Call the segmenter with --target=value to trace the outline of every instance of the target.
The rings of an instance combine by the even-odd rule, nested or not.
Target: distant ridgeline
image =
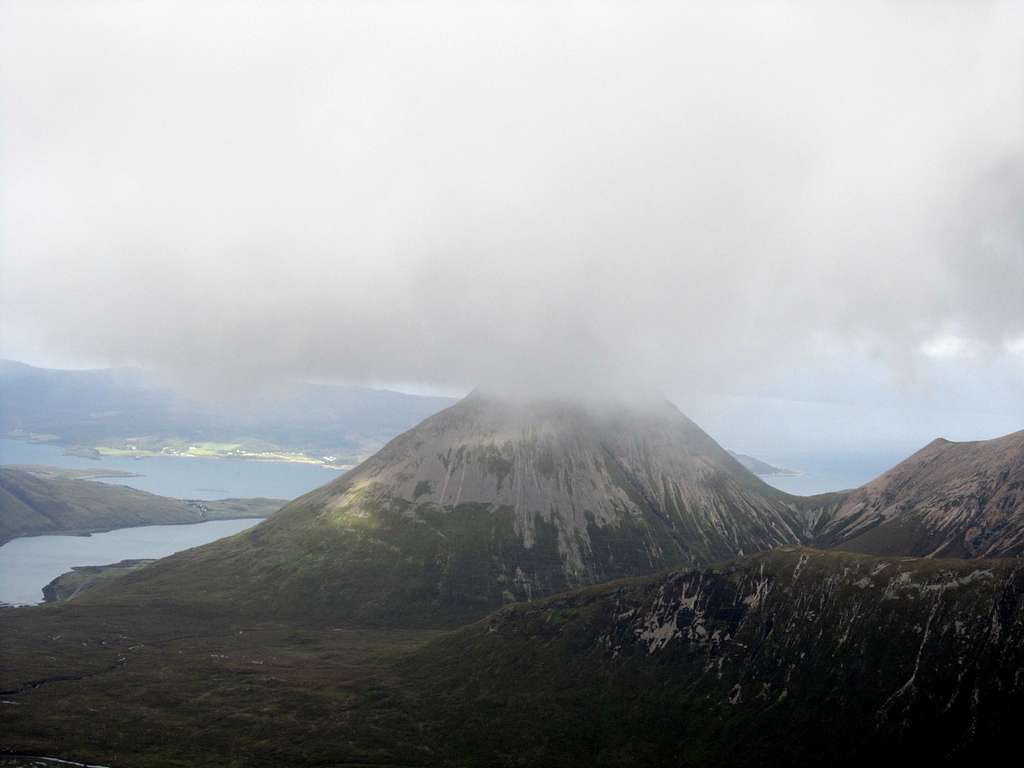
[[[195,455],[242,455],[265,454],[283,459],[304,457],[333,464],[351,464],[372,452],[389,439],[453,402],[449,398],[425,397],[359,387],[296,383],[271,395],[258,395],[238,408],[203,403],[156,384],[139,369],[115,369],[72,371],[42,369],[8,361],[0,361],[0,436],[58,442],[79,455],[98,456],[97,448],[136,455],[158,452],[183,452]]]
[[[754,474],[759,475],[771,476],[776,475],[795,476],[801,474],[793,470],[779,468],[751,456],[730,450],[729,453],[735,458],[747,469]]]

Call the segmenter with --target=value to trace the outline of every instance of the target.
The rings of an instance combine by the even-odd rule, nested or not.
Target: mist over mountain
[[[242,532],[150,562],[122,552],[51,581],[48,606],[0,608],[0,764],[26,768],[45,762],[150,768],[389,766],[683,767],[1000,764],[1019,751],[1019,714],[1024,708],[1024,64],[1024,4],[1011,0],[754,2],[580,1],[167,0],[0,0],[0,359],[0,399],[0,444],[24,464],[65,463],[72,468],[0,468],[0,538],[270,511],[269,499],[182,502],[84,480],[105,465],[169,493],[300,496]],[[774,466],[806,471],[809,496],[785,493],[752,474]],[[11,573],[30,574],[31,556],[5,543]],[[24,552],[59,553],[44,537]]]
[[[969,409],[1021,416],[1024,322],[1021,210],[1024,119],[1022,12],[1017,3],[885,3],[670,4],[511,7],[504,3],[404,5],[218,2],[198,19],[185,3],[152,11],[119,2],[76,7],[45,1],[3,4],[0,89],[16,109],[2,152],[2,355],[35,362],[144,367],[232,396],[291,380],[414,381],[445,387],[498,386],[544,396],[643,384],[656,387],[695,416],[694,404],[719,393],[899,408],[926,398],[954,413]],[[884,430],[893,417],[868,408],[856,422]]]

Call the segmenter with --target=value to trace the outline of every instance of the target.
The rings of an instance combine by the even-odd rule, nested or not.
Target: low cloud
[[[984,351],[969,364],[999,371],[1005,385],[1024,383],[1019,368],[1006,362],[1024,332],[1024,14],[1020,3],[931,2],[730,4],[610,3],[3,3],[0,88],[6,108],[0,189],[0,291],[4,355],[148,366],[233,392],[288,378],[423,382],[438,387],[502,386],[533,391],[652,385],[688,401],[712,395],[868,398],[956,379],[921,350],[945,351],[944,338]]]

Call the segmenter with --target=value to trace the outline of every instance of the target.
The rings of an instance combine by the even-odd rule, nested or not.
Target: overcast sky
[[[66,366],[138,364],[227,393],[294,377],[413,385],[458,393],[478,384],[537,392],[657,386],[729,445],[851,448],[914,444],[935,436],[986,437],[1024,427],[1024,2],[661,3],[647,2],[114,2],[0,2],[0,355],[29,362]]]

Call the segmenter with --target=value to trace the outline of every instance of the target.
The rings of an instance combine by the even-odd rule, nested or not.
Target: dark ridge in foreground
[[[704,569],[679,571],[605,584],[503,609],[455,632],[319,628],[246,622],[221,613],[151,605],[140,609],[80,605],[0,611],[0,631],[5,639],[0,677],[1,745],[8,751],[51,754],[116,766],[311,766],[315,765],[682,766],[941,764],[1003,760],[1017,748],[1018,715],[1024,702],[1024,572],[1019,560],[964,561],[874,557],[793,547]]]
[[[701,766],[861,764],[866,760],[908,759],[911,764],[973,760],[1017,747],[1018,714],[1024,700],[1024,569],[1019,561],[885,559],[791,547],[716,567],[610,584],[505,609],[424,649],[406,663],[407,684],[427,693],[434,735],[453,765],[465,754],[487,765],[684,765]]]

